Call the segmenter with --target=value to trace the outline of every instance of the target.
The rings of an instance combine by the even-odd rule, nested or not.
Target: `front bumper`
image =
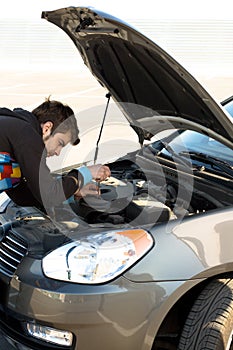
[[[0,327],[6,339],[18,349],[27,350],[66,350],[95,350],[99,348],[103,350],[135,350],[150,349],[153,343],[153,339],[168,310],[164,304],[171,294],[184,283],[184,281],[136,283],[122,277],[110,283],[101,285],[81,285],[73,283],[67,283],[46,278],[42,273],[40,260],[34,260],[27,257],[23,261],[8,285],[4,283],[0,307]],[[61,330],[72,332],[73,336],[72,346],[60,346],[36,339],[28,334],[25,327],[26,322],[33,322],[39,325],[46,326]],[[163,310],[161,314],[161,305]]]

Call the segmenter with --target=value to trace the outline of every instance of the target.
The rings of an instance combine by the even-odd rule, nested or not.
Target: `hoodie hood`
[[[28,111],[21,108],[17,108],[13,109],[13,111],[7,108],[3,107],[4,108],[0,108],[0,116],[4,116],[11,117],[15,118],[20,119],[31,124],[40,134],[41,132],[41,128],[35,115]]]
[[[42,17],[64,30],[72,40],[82,56],[84,62],[95,77],[109,92],[120,107],[124,114],[139,136],[141,141],[155,133],[172,127],[182,129],[189,128],[215,137],[229,146],[233,148],[233,124],[220,105],[214,101],[201,85],[179,64],[156,44],[127,24],[116,18],[92,8],[83,7],[81,8],[69,7],[53,11],[43,12]]]

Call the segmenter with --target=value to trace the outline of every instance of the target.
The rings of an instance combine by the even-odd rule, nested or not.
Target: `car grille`
[[[10,229],[5,235],[4,237],[0,243],[0,272],[4,275],[8,277],[12,277],[14,274],[19,264],[23,258],[26,254],[28,249],[27,242],[26,242],[12,229]]]

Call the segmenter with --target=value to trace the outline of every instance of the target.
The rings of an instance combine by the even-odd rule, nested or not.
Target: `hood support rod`
[[[107,93],[105,97],[108,99],[107,104],[106,106],[104,115],[102,123],[100,130],[98,139],[96,144],[96,148],[94,158],[94,163],[95,165],[97,160],[99,148],[98,147],[101,137],[105,121],[108,108],[110,100],[111,94],[109,93]]]

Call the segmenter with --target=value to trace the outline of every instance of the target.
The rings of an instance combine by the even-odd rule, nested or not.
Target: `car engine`
[[[73,208],[76,213],[86,222],[92,225],[99,224],[111,224],[116,225],[121,224],[136,225],[153,224],[167,221],[189,215],[194,215],[225,206],[232,205],[233,201],[233,193],[227,192],[223,182],[225,182],[229,188],[229,179],[220,179],[215,183],[209,174],[183,173],[181,177],[177,174],[181,171],[159,164],[148,165],[148,158],[144,164],[140,156],[138,160],[123,159],[108,165],[111,167],[111,178],[101,183],[99,196],[88,196],[81,199],[77,202]]]

